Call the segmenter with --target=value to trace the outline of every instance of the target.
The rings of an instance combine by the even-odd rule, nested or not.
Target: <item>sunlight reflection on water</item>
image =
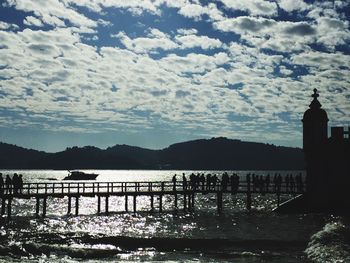
[[[85,258],[88,263],[91,257],[97,255],[107,260],[113,259],[130,261],[149,260],[172,260],[176,261],[201,260],[215,262],[221,257],[233,257],[240,260],[243,252],[261,255],[259,248],[255,245],[239,249],[227,248],[221,252],[214,250],[209,253],[208,248],[195,252],[184,250],[180,252],[169,251],[163,252],[147,246],[136,250],[121,248],[115,243],[123,237],[152,239],[156,237],[165,239],[190,238],[201,240],[211,239],[244,240],[265,240],[298,241],[305,242],[320,224],[313,216],[296,215],[286,216],[271,214],[271,210],[276,204],[276,197],[269,195],[253,195],[252,212],[245,211],[245,195],[241,194],[234,195],[228,194],[223,198],[224,214],[218,215],[216,209],[216,196],[197,194],[195,201],[195,213],[189,213],[182,211],[183,199],[180,195],[178,200],[179,210],[174,210],[174,196],[163,196],[163,213],[159,213],[159,200],[154,198],[155,212],[150,214],[150,198],[146,196],[137,197],[137,213],[125,213],[124,197],[109,197],[109,215],[103,215],[97,216],[97,197],[84,197],[80,198],[79,216],[66,216],[67,210],[68,198],[48,198],[47,218],[34,218],[35,208],[35,200],[14,200],[13,204],[14,218],[6,228],[2,227],[0,232],[3,239],[14,243],[20,250],[23,245],[29,251],[37,251],[32,247],[39,248],[49,255],[49,262],[62,262],[62,257],[68,257],[67,261],[71,260],[76,257]],[[87,172],[101,173],[97,181],[157,181],[170,180],[175,173],[181,175],[184,171],[137,171],[87,170]],[[59,180],[67,176],[67,171],[30,170],[32,171],[15,171],[18,173],[23,173],[25,181],[36,181]],[[296,252],[294,248],[285,247],[283,252],[289,256],[281,256],[283,262]],[[245,262],[262,262],[248,257]],[[132,209],[132,198],[129,198],[129,209]],[[101,206],[103,209],[106,201],[103,197]],[[303,262],[296,258],[293,262]],[[5,174],[13,171],[0,171]],[[248,172],[238,172],[244,175]],[[37,260],[41,257],[33,256]],[[191,172],[186,171],[187,175]]]

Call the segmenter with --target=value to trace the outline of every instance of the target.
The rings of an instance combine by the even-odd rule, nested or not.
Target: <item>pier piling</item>
[[[251,210],[252,199],[251,198],[251,192],[249,192],[251,191],[247,192],[247,196],[246,207],[247,210]]]
[[[106,196],[105,201],[105,213],[108,214],[109,212],[109,198],[110,197]]]
[[[153,213],[154,209],[154,195],[152,195],[154,194],[150,195],[151,201],[151,210]]]
[[[68,209],[67,213],[68,215],[71,214],[71,207],[72,203],[71,200],[71,196],[69,196],[68,199]]]
[[[42,216],[45,217],[46,216],[47,204],[47,197],[44,197],[43,200],[43,212]]]
[[[191,194],[192,193],[188,194],[188,198],[186,199],[188,199],[188,203],[187,208],[188,206],[188,211],[192,211],[191,198]]]
[[[128,195],[125,195],[125,211],[128,212]]]
[[[6,199],[4,198],[2,198],[1,214],[2,215],[6,214],[5,213],[6,205]]]
[[[161,213],[163,209],[162,206],[162,199],[163,195],[160,195],[159,198],[159,210]]]
[[[217,193],[217,210],[219,214],[222,212],[222,201],[223,203],[222,197],[222,193],[223,192],[219,191]]]
[[[187,200],[186,196],[187,197],[186,193],[184,193],[183,198],[183,210],[186,211],[187,209],[187,201],[186,198]]]
[[[8,198],[7,211],[7,217],[10,218],[11,217],[12,205],[12,198]]]
[[[249,210],[251,209],[251,205],[252,201],[251,196],[251,191],[250,178],[250,174],[248,174],[246,179],[247,181],[247,196],[246,205],[246,209]]]
[[[177,195],[175,192],[174,199],[174,204],[176,210],[178,206],[178,200]]]
[[[75,199],[75,215],[77,216],[79,213],[79,199],[78,195]]]
[[[192,197],[191,204],[192,206],[191,211],[194,211],[195,205],[195,194],[193,191],[191,197]]]
[[[101,197],[99,194],[97,197],[97,214],[100,215],[101,213]]]
[[[136,213],[136,201],[137,203],[136,198],[136,193],[133,197],[133,212]]]
[[[38,217],[40,212],[40,198],[37,197],[36,200],[36,217]]]

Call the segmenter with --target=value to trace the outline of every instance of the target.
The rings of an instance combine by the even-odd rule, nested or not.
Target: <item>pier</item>
[[[180,180],[175,182],[171,181],[137,182],[62,182],[54,182],[24,183],[22,188],[15,192],[14,189],[1,189],[0,197],[1,199],[1,215],[11,218],[12,212],[12,203],[14,199],[36,199],[35,215],[45,217],[48,204],[48,198],[63,198],[68,197],[67,214],[72,214],[72,208],[74,204],[74,214],[79,216],[79,199],[83,197],[97,197],[96,211],[98,215],[102,213],[109,214],[109,198],[112,196],[120,196],[125,198],[125,212],[137,212],[137,197],[142,196],[148,196],[150,201],[150,211],[155,211],[155,199],[159,202],[158,208],[159,212],[163,212],[163,197],[166,195],[172,196],[174,210],[182,209],[190,212],[195,210],[195,200],[198,194],[204,195],[211,194],[216,195],[216,204],[218,214],[223,212],[223,195],[243,194],[245,197],[246,209],[250,210],[252,205],[252,195],[257,194],[271,194],[276,196],[277,204],[279,207],[281,195],[296,195],[304,193],[304,187],[291,189],[284,182],[277,187],[271,184],[263,189],[254,187],[248,176],[246,181],[241,181],[237,186],[229,185],[223,186],[220,182],[214,186],[209,187],[204,184],[199,184],[194,187],[187,183]],[[129,207],[129,198],[132,199],[132,208]],[[182,196],[182,204],[179,204],[179,197]],[[104,198],[104,212],[101,205]]]

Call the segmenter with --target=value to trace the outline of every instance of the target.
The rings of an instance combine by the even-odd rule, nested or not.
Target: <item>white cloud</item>
[[[42,21],[51,25],[56,25],[63,26],[63,20],[67,20],[75,26],[82,27],[96,27],[97,23],[83,15],[61,2],[54,0],[17,0],[15,1],[8,1],[9,5],[13,5],[17,10],[21,10],[27,12],[33,12],[36,16],[41,18]]]
[[[216,4],[212,3],[209,3],[209,4],[205,6],[198,3],[195,4],[191,3],[185,3],[185,2],[181,5],[177,6],[179,9],[178,13],[183,16],[188,18],[192,18],[196,20],[201,20],[203,16],[203,15],[207,15],[211,21],[216,21],[221,20],[224,18],[222,12],[217,8]]]
[[[299,94],[295,88],[295,81],[287,78],[279,80],[271,75],[275,66],[279,65],[283,57],[262,54],[259,49],[232,43],[229,49],[230,56],[223,52],[217,53],[212,56],[200,54],[190,54],[186,56],[169,55],[159,60],[155,60],[145,55],[117,48],[105,47],[100,50],[81,43],[79,37],[67,29],[59,29],[46,32],[27,30],[18,34],[7,32],[0,35],[1,41],[11,48],[1,51],[1,56],[8,68],[1,71],[3,77],[9,79],[1,82],[1,88],[8,95],[0,102],[3,107],[9,105],[14,108],[23,107],[29,112],[33,113],[33,117],[26,119],[26,125],[37,125],[34,116],[40,114],[48,118],[45,129],[52,129],[57,126],[49,124],[69,117],[76,125],[62,125],[62,129],[71,130],[77,127],[84,128],[80,122],[102,124],[106,129],[128,127],[132,129],[139,127],[151,127],[156,121],[170,125],[180,125],[186,129],[201,128],[205,134],[220,133],[231,129],[233,124],[227,121],[227,113],[253,118],[256,121],[242,123],[241,132],[246,132],[254,138],[254,133],[248,130],[256,130],[258,125],[267,125],[267,122],[280,124],[280,131],[292,124],[285,124],[275,115],[285,111],[295,111],[291,118],[298,119],[308,102],[303,92],[309,89],[312,78],[304,78],[298,84]],[[320,54],[303,54],[294,58],[290,63],[299,64],[314,60]],[[346,59],[339,54],[335,58],[325,57],[324,60],[330,60],[332,65],[341,65]],[[133,109],[150,114],[147,120],[133,113]],[[149,34],[153,36],[166,37],[158,30],[150,30]],[[24,99],[25,90],[29,86],[34,94]],[[227,85],[244,84],[237,90],[229,90]],[[335,72],[325,72],[316,77],[328,78]],[[118,87],[117,91],[112,91],[113,84]],[[280,67],[281,71],[289,73],[285,68]],[[337,78],[345,78],[345,72]],[[278,134],[271,134],[266,137],[271,138]],[[12,43],[19,43],[16,49]],[[313,63],[323,63],[321,60]],[[193,124],[194,119],[199,124]],[[229,68],[223,67],[230,64]],[[20,75],[29,76],[24,78]]]
[[[177,33],[181,34],[182,35],[193,35],[198,33],[197,29],[193,28],[189,29],[179,28],[181,29],[177,29]]]
[[[17,34],[10,32],[4,32],[0,34],[0,39],[8,48],[0,50],[0,55],[7,68],[1,70],[1,76],[7,79],[0,82],[1,90],[7,95],[0,98],[2,107],[6,107],[14,109],[23,108],[29,113],[21,123],[25,126],[34,126],[39,125],[37,119],[40,114],[46,119],[43,129],[50,130],[56,127],[59,122],[62,130],[74,130],[74,127],[84,129],[83,123],[93,125],[96,130],[103,123],[103,129],[121,128],[149,127],[158,122],[178,125],[185,124],[190,121],[187,113],[194,112],[201,120],[207,113],[206,106],[210,101],[201,102],[201,92],[212,92],[209,87],[200,87],[192,83],[191,77],[185,74],[204,72],[228,62],[228,57],[223,53],[218,53],[212,56],[193,54],[183,57],[172,55],[158,61],[150,58],[148,56],[117,48],[105,47],[98,52],[96,48],[80,43],[80,38],[71,29],[57,29],[44,32],[27,29]],[[147,120],[136,114],[133,110],[149,112],[149,116]],[[72,120],[69,125],[64,123],[65,118]],[[161,36],[159,32],[152,30],[151,34]],[[31,95],[24,95],[29,87]],[[113,85],[118,87],[117,91],[112,90]],[[20,116],[16,115],[18,125]],[[187,94],[184,98],[178,95]],[[211,97],[216,96],[214,91]],[[197,102],[193,107],[193,101]]]
[[[228,19],[214,23],[214,27],[222,31],[229,32],[235,32],[242,35],[247,34],[258,36],[273,36],[279,35],[287,37],[304,37],[311,36],[316,34],[316,30],[313,25],[306,22],[300,22],[278,21],[272,19],[268,19],[260,17],[256,18],[247,16],[240,16],[240,17]]]
[[[348,22],[333,18],[320,17],[315,22],[303,21],[298,22],[280,21],[259,17],[257,18],[245,16],[241,16],[236,18],[230,18],[216,22],[213,25],[215,29],[226,32],[234,32],[241,35],[243,39],[254,45],[275,50],[288,52],[309,49],[309,45],[313,43],[319,43],[332,50],[338,45],[343,44],[350,40],[350,32],[348,28]]]
[[[203,73],[207,71],[215,68],[218,66],[223,65],[229,62],[229,58],[226,53],[221,52],[211,56],[202,54],[198,54],[192,53],[184,57],[172,54],[160,59],[159,63],[161,63],[162,67],[168,71],[176,73],[177,75],[181,75],[191,73]]]
[[[280,0],[278,3],[279,7],[283,9],[288,12],[297,11],[304,11],[310,8],[310,6],[302,0]]]
[[[203,49],[209,49],[218,48],[222,47],[222,43],[220,40],[207,37],[207,36],[187,35],[183,36],[176,36],[175,39],[181,46],[181,48],[185,48],[185,49],[189,48],[200,47]]]
[[[27,16],[24,20],[23,23],[26,25],[31,26],[35,26],[39,27],[43,26],[43,23],[40,21],[42,20],[40,20],[35,17],[31,16]]]
[[[342,44],[346,44],[350,39],[349,21],[343,21],[337,18],[320,17],[316,20],[317,22],[317,42],[324,45],[330,49],[334,49],[338,45]]]
[[[100,18],[97,20],[98,24],[99,24],[105,27],[109,27],[113,26],[113,23],[109,21],[104,20]]]
[[[350,56],[344,54],[340,52],[332,53],[327,53],[315,51],[308,51],[310,52],[305,52],[297,54],[293,54],[291,57],[291,61],[295,64],[302,65],[319,68],[320,69],[339,69],[343,67],[350,69]]]
[[[279,69],[280,73],[284,75],[284,76],[288,76],[292,74],[293,72],[293,71],[289,69],[282,65],[278,67],[280,68]]]
[[[267,16],[273,16],[277,15],[277,6],[275,2],[266,1],[262,0],[247,0],[243,1],[237,0],[221,0],[225,5],[226,7],[231,9],[245,11],[252,15],[256,16],[260,15]]]
[[[62,2],[67,6],[71,4],[74,4],[78,6],[85,7],[92,11],[99,12],[103,11],[102,10],[101,5],[101,1],[91,0],[61,0],[61,2]]]
[[[118,38],[126,48],[133,51],[137,53],[145,53],[159,49],[166,50],[175,49],[178,45],[171,40],[166,36],[157,35],[153,35],[151,38],[143,37],[136,38],[132,39],[127,36],[124,32],[119,32],[118,34],[113,36]]]
[[[128,10],[131,12],[135,15],[141,15],[143,11],[146,11],[153,14],[160,15],[160,11],[158,7],[162,4],[162,1],[141,0],[130,0],[126,1],[122,0],[110,0],[106,1],[104,0],[100,0],[102,1],[98,1],[100,5],[100,6],[107,7],[112,8],[110,7],[117,8],[123,8]]]
[[[0,30],[6,30],[10,29],[17,30],[19,29],[18,25],[12,23],[8,23],[3,21],[0,21]]]
[[[180,14],[186,17],[198,19],[204,14],[206,13],[206,9],[201,5],[197,4],[187,4],[189,5],[182,6],[179,11],[179,15]]]
[[[120,32],[117,34],[112,34],[111,37],[119,39],[126,48],[133,51],[137,53],[147,53],[156,51],[158,49],[164,50],[183,49],[187,49],[192,48],[199,47],[203,49],[210,49],[219,48],[223,46],[222,42],[218,39],[210,38],[206,36],[199,36],[190,33],[196,32],[193,30],[188,30],[186,31],[180,30],[181,34],[186,33],[186,35],[178,35],[173,38],[167,34],[155,28],[148,29],[147,37],[139,37],[132,39],[125,34],[125,32]]]

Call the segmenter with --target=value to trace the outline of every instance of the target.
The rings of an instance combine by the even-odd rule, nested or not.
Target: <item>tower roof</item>
[[[316,87],[313,91],[314,93],[310,96],[314,98],[313,99],[309,106],[309,109],[305,111],[303,118],[303,122],[308,121],[328,121],[328,117],[326,111],[321,108],[322,106],[320,102],[318,101],[319,93],[318,95]]]

